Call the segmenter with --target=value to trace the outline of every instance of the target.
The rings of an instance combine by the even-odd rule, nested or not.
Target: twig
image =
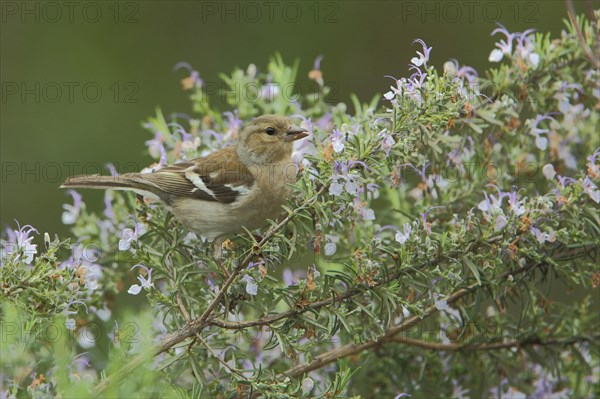
[[[316,310],[321,308],[353,297],[359,295],[364,292],[368,288],[355,287],[345,292],[332,294],[332,297],[318,301],[312,302],[305,306],[252,320],[237,322],[232,322],[221,319],[215,318],[210,319],[209,324],[215,326],[227,329],[236,330],[272,324],[274,322],[301,314],[311,310]],[[406,273],[406,270],[399,270],[393,273],[386,273],[387,278],[375,282],[369,289],[374,289],[390,282],[396,279],[402,274]],[[415,270],[428,266],[432,267],[438,264],[448,256],[454,256],[454,252],[452,252],[428,261],[411,268]]]
[[[254,251],[250,251],[246,257],[242,260],[230,275],[221,288],[213,300],[200,317],[187,323],[184,327],[168,335],[158,344],[151,350],[155,356],[171,348],[190,337],[195,336],[207,326],[209,325],[208,320],[213,312],[221,302],[225,294],[234,281],[244,268],[250,261],[254,255]],[[96,385],[93,391],[93,396],[99,396],[112,383],[119,380],[143,364],[147,356],[138,355],[111,376],[106,378]],[[279,231],[297,215],[301,209],[302,210],[317,200],[319,196],[324,190],[326,186],[322,186],[313,196],[307,199],[300,206],[290,213],[280,222],[268,231],[259,243],[257,243],[254,249],[260,249]]]
[[[247,378],[242,374],[237,370],[238,369],[233,368],[227,364],[224,360],[220,358],[205,339],[198,333],[195,336],[207,349],[211,354],[214,357],[225,367],[232,373],[233,373],[244,379]]]
[[[365,343],[360,345],[348,344],[324,353],[320,354],[309,363],[293,366],[278,377],[282,378],[289,377],[294,378],[309,372],[320,368],[328,364],[348,356],[357,354],[369,349],[380,346],[393,340],[396,335],[423,321],[426,318],[437,312],[438,309],[434,306],[429,306],[422,315],[410,317],[397,326],[388,329],[378,340]],[[483,284],[475,283],[464,288],[458,290],[445,298],[448,304],[453,303],[465,296],[479,289],[487,287],[490,284]],[[507,271],[499,275],[498,279],[506,278],[510,275],[523,274],[545,263],[535,263],[521,269]]]
[[[581,48],[585,55],[588,60],[593,64],[595,68],[600,68],[600,58],[594,55],[589,47],[586,42],[582,31],[577,21],[575,12],[572,0],[565,0],[565,4],[567,9],[568,16],[571,22],[574,26],[576,30],[578,38]]]
[[[205,327],[209,325],[208,319],[212,313],[220,303],[229,287],[232,285],[235,279],[252,259],[254,253],[250,252],[237,266],[223,285],[215,298],[201,316],[189,323],[181,329],[165,337],[161,343],[157,346],[157,354],[161,353],[169,349],[178,343],[186,339],[200,331]],[[299,211],[312,204],[323,191],[324,186],[312,197],[308,199],[300,206],[267,232],[260,242],[256,244],[256,249],[260,249],[280,230],[297,215]]]
[[[179,292],[177,292],[176,295],[176,301],[179,308],[186,322],[190,322],[191,318],[181,299]]]
[[[234,373],[242,378],[245,378],[242,374],[235,369],[228,365],[224,360],[220,358],[205,339],[198,333],[196,333],[193,340],[187,348],[187,352],[191,352],[191,348],[196,341],[200,341],[206,348],[211,355],[215,358],[225,367],[232,373]],[[181,299],[180,293],[176,293],[176,301],[181,313],[188,324],[191,320],[191,318]]]
[[[561,338],[555,337],[544,339],[531,339],[517,340],[505,342],[484,343],[472,344],[458,344],[454,343],[446,344],[430,342],[403,337],[395,336],[391,338],[388,342],[400,343],[425,349],[444,351],[459,351],[463,350],[478,351],[483,351],[505,349],[516,347],[520,347],[536,345],[548,346],[551,345],[571,345],[579,342],[592,341],[596,341],[600,338],[600,334],[588,337],[584,336],[564,337]]]

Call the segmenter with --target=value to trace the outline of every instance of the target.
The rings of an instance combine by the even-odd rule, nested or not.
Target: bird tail
[[[159,199],[155,189],[152,185],[145,182],[139,173],[130,173],[117,176],[84,175],[71,177],[64,181],[60,187],[61,188],[77,188],[100,189],[108,189],[133,191],[144,196]]]

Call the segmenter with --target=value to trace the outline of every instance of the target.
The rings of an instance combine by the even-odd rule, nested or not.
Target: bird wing
[[[254,177],[246,167],[240,163],[234,147],[229,147],[210,154],[205,157],[165,167],[149,174],[137,174],[127,179],[134,180],[141,184],[151,185],[166,195],[161,195],[168,203],[171,198],[182,197],[188,197],[208,201],[215,201],[223,203],[232,203],[241,195],[247,194],[254,184]]]

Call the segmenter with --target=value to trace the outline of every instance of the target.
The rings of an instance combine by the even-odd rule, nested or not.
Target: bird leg
[[[227,239],[223,236],[213,239],[213,257],[215,261],[221,270],[221,271],[227,279],[230,275],[230,274],[222,262],[223,254],[223,245],[226,240]]]

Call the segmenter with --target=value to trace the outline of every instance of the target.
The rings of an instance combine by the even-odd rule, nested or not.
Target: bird
[[[238,233],[245,229],[252,230],[265,226],[267,219],[275,220],[283,210],[281,206],[291,195],[291,184],[295,183],[297,170],[292,158],[293,142],[309,135],[306,130],[293,124],[288,117],[279,115],[263,115],[255,118],[241,130],[236,144],[213,152],[204,157],[173,164],[148,173],[128,173],[115,176],[85,175],[71,177],[62,183],[61,188],[80,188],[126,190],[159,201],[171,212],[179,222],[208,240],[222,239],[225,235]]]

